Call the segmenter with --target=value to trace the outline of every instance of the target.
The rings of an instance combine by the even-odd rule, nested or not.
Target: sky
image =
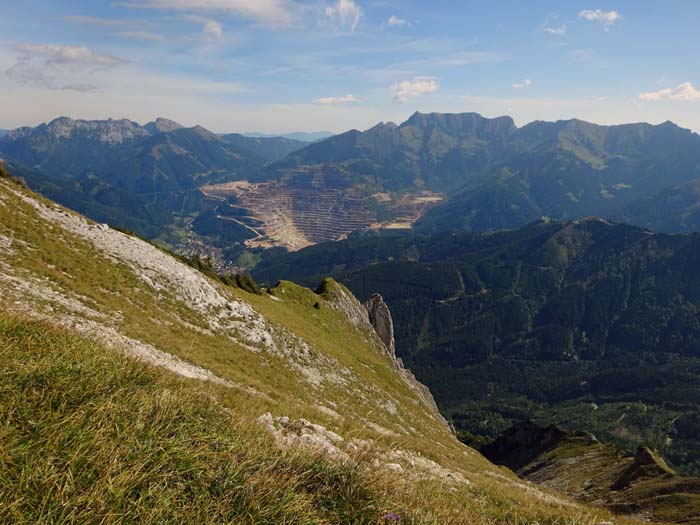
[[[603,124],[671,121],[695,131],[700,130],[700,63],[698,57],[700,2],[693,0],[613,0],[609,1],[499,0],[52,0],[0,0],[0,129],[34,125],[62,116],[91,119],[128,118],[143,124],[161,115],[191,127],[198,124],[217,132],[282,132],[366,129],[381,121],[402,122],[414,112],[477,112],[489,117],[511,115],[519,126],[532,121],[577,118]]]

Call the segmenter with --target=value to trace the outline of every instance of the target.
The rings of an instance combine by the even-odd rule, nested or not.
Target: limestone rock
[[[395,356],[395,344],[393,322],[390,310],[380,294],[373,294],[370,298],[364,305],[369,315],[369,319],[377,334],[392,356]]]

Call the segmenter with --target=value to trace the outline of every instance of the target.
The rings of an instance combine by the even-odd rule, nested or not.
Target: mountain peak
[[[397,128],[398,127],[395,123],[390,121],[385,123],[384,121],[380,122],[374,126],[366,130],[365,133],[369,133],[384,130],[393,130]]]
[[[179,129],[183,128],[183,126],[176,122],[166,118],[158,117],[156,120],[145,125],[144,128],[153,134],[163,132],[170,132]]]
[[[438,128],[448,133],[459,136],[472,135],[482,136],[486,138],[503,138],[518,130],[511,116],[504,116],[492,118],[488,118],[474,112],[458,113],[425,113],[415,112],[408,120],[401,124],[400,128],[413,127],[421,129],[433,129]]]
[[[215,134],[200,125],[196,125],[190,129],[202,138],[206,140],[215,141],[219,141],[219,137]]]

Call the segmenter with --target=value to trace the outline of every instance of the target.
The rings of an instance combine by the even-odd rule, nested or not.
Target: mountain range
[[[310,144],[285,138],[253,138],[238,134],[216,135],[201,127],[185,128],[164,118],[142,126],[127,120],[79,121],[61,118],[37,127],[14,130],[0,140],[0,155],[24,173],[28,183],[34,188],[93,217],[132,229],[147,237],[175,245],[192,236],[223,249],[244,245],[250,248],[282,246],[292,250],[345,236],[356,230],[410,228],[426,233],[453,230],[483,231],[516,228],[544,217],[566,220],[595,215],[667,232],[689,232],[697,230],[700,211],[697,188],[700,177],[700,136],[671,123],[601,126],[577,120],[531,123],[518,128],[510,117],[486,118],[474,113],[455,114],[417,113],[401,124],[381,123],[364,132],[353,130]],[[248,186],[229,185],[245,181]]]
[[[299,150],[271,168],[285,169],[311,165],[341,165],[358,183],[378,192],[408,192],[423,189],[450,195],[445,202],[429,211],[415,226],[422,232],[456,229],[479,231],[518,227],[543,217],[564,220],[593,215],[625,219],[644,226],[661,226],[668,231],[688,231],[683,217],[698,207],[677,201],[678,215],[660,224],[640,211],[651,201],[660,206],[669,190],[700,178],[700,136],[668,122],[660,125],[638,124],[601,126],[578,120],[547,122],[536,121],[518,129],[510,117],[489,119],[473,114],[416,114],[400,125],[382,123],[364,132],[353,130]]]
[[[87,121],[59,118],[35,128],[22,128],[12,131],[0,141],[0,153],[25,179],[32,188],[95,219],[135,230],[146,237],[177,241],[176,229],[183,226],[188,214],[200,212],[207,207],[199,188],[208,183],[240,179],[269,162],[277,160],[305,143],[280,138],[262,139],[233,135],[219,136],[199,126],[185,128],[168,119],[159,119],[143,126],[128,120]]]

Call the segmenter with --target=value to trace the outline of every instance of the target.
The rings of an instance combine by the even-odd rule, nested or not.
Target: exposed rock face
[[[380,294],[373,294],[370,298],[364,305],[369,315],[370,322],[381,340],[389,351],[392,356],[395,356],[395,344],[393,322],[390,310]]]
[[[110,145],[117,145],[137,139],[140,139],[163,132],[170,132],[183,128],[180,124],[167,119],[159,118],[155,121],[142,126],[135,122],[125,119],[114,119],[90,121],[86,120],[76,120],[66,117],[60,117],[47,124],[43,124],[35,128],[23,127],[8,132],[6,140],[10,142],[26,138],[31,138],[35,140],[41,140],[64,141],[74,139],[88,140]]]
[[[302,448],[312,452],[320,453],[336,461],[343,462],[357,461],[358,453],[364,457],[375,456],[370,465],[376,469],[381,469],[398,474],[403,474],[410,479],[442,481],[449,484],[462,484],[471,485],[472,482],[459,472],[448,469],[416,452],[397,448],[387,452],[382,452],[375,441],[355,438],[348,440],[323,426],[304,419],[291,419],[285,416],[277,417],[268,412],[258,417],[258,422],[272,435],[279,446],[284,449]]]
[[[309,422],[305,419],[291,420],[287,417],[274,417],[269,412],[259,417],[258,421],[272,434],[279,445],[284,448],[291,448],[300,447],[320,452],[340,461],[346,461],[350,459],[348,455],[343,449],[346,445],[344,438],[320,425]]]
[[[621,490],[629,488],[636,480],[660,479],[672,479],[678,476],[666,463],[660,456],[649,448],[641,445],[637,450],[633,460],[612,487],[613,490]]]
[[[47,124],[32,128],[22,128],[10,132],[6,138],[11,141],[27,137],[49,138],[57,141],[70,139],[78,136],[95,141],[108,144],[120,144],[129,140],[148,136],[149,132],[136,123],[126,119],[97,121],[74,120],[66,117],[60,117]]]
[[[455,429],[441,414],[437,405],[429,389],[419,381],[415,377],[411,371],[405,368],[401,359],[396,357],[394,332],[392,315],[388,306],[384,301],[380,294],[375,293],[363,305],[368,315],[370,324],[371,324],[380,340],[384,345],[390,356],[393,360],[397,369],[406,383],[410,385],[433,410],[436,416],[455,434]]]

